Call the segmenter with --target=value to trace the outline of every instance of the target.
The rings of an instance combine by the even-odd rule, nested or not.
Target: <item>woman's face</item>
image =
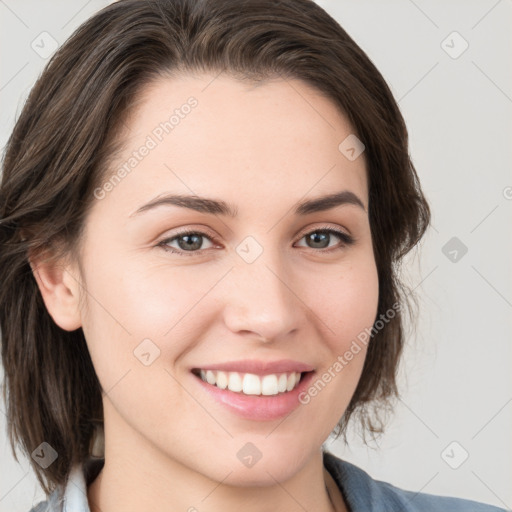
[[[240,485],[273,483],[290,477],[317,452],[345,411],[361,374],[365,355],[364,347],[349,360],[345,355],[358,335],[373,324],[377,313],[378,283],[368,216],[368,195],[364,153],[357,159],[340,144],[354,131],[329,100],[301,81],[273,81],[254,87],[224,76],[204,75],[161,79],[145,89],[123,129],[124,146],[95,196],[84,234],[81,263],[85,306],[78,314],[104,394],[107,459],[110,453],[132,460],[178,464],[212,478]],[[284,386],[294,386],[293,372],[306,372],[295,390],[283,392]],[[342,193],[340,202],[314,204],[319,198]],[[201,381],[200,369],[207,378],[221,387]],[[183,195],[181,202],[164,198]]]

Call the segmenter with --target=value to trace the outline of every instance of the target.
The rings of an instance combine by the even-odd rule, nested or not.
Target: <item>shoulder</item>
[[[64,500],[63,496],[65,492],[65,487],[59,486],[48,496],[46,500],[38,503],[32,508],[31,508],[29,512],[60,512],[63,510],[63,506]]]
[[[65,484],[57,486],[44,502],[42,501],[35,505],[29,512],[90,512],[87,500],[87,492],[86,477],[87,465],[74,464]]]
[[[53,492],[47,500],[37,503],[34,507],[29,510],[29,512],[60,512],[61,508],[57,507],[57,499],[56,492]]]
[[[353,512],[393,512],[397,510],[405,512],[505,512],[505,509],[500,508],[466,499],[440,496],[424,493],[404,490],[382,481],[374,480],[368,473],[354,465],[338,458],[328,452],[324,452],[324,464],[337,483],[348,504]]]
[[[44,501],[37,504],[37,505],[32,508],[31,508],[29,512],[46,512],[49,510],[47,501]]]

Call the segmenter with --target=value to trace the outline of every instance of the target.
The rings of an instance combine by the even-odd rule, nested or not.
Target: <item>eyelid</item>
[[[167,235],[162,238],[154,245],[159,246],[166,250],[170,252],[178,253],[188,255],[200,254],[209,249],[201,249],[197,251],[179,251],[173,248],[168,247],[167,248],[165,244],[175,240],[181,236],[190,235],[194,234],[199,235],[210,240],[213,245],[217,244],[216,236],[211,233],[207,228],[203,226],[199,228],[190,227],[180,228],[176,231],[169,235]]]
[[[299,239],[310,233],[318,231],[331,230],[337,232],[346,236],[350,238],[353,238],[349,231],[339,226],[335,226],[328,224],[324,224],[324,225],[309,227],[302,231],[300,231],[298,237]]]
[[[318,232],[322,232],[326,231],[337,236],[340,240],[340,244],[337,246],[321,249],[316,250],[312,248],[308,248],[315,252],[327,254],[340,250],[352,245],[358,240],[348,232],[342,228],[338,226],[334,227],[331,225],[322,225],[324,226],[312,227],[308,228],[304,231],[300,233],[300,236],[298,236],[298,241],[302,240],[305,236],[311,233]]]
[[[169,252],[184,256],[191,256],[200,255],[211,249],[200,249],[196,251],[187,251],[179,250],[166,246],[166,243],[173,241],[181,236],[196,234],[201,236],[210,240],[213,245],[218,244],[216,237],[205,227],[201,226],[200,228],[188,227],[180,229],[168,236],[166,236],[155,244]],[[297,240],[294,244],[301,240],[308,234],[316,232],[328,231],[332,233],[340,239],[340,244],[334,247],[319,249],[310,248],[313,252],[324,253],[328,253],[342,249],[353,244],[357,240],[349,233],[348,233],[338,226],[334,227],[331,225],[322,225],[320,226],[311,226],[302,231],[297,236]],[[308,247],[300,246],[304,248]]]

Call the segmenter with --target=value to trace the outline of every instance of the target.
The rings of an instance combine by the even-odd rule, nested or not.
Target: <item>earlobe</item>
[[[29,260],[33,275],[36,281],[44,302],[49,314],[58,326],[65,330],[70,331],[75,330],[82,326],[79,304],[79,295],[80,291],[79,276],[77,270],[70,265],[62,261],[57,261],[42,254],[37,255],[32,255]]]

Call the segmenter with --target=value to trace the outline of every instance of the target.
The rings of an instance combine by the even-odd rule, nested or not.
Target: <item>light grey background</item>
[[[435,0],[318,0],[368,54],[387,80],[401,108],[410,132],[410,151],[433,212],[433,228],[429,230],[417,254],[410,256],[407,280],[419,295],[420,309],[416,334],[411,333],[400,374],[402,397],[379,445],[364,446],[356,434],[351,434],[349,449],[340,442],[327,442],[328,449],[365,469],[374,477],[411,490],[469,498],[507,508],[512,508],[512,429],[511,340],[512,296],[511,261],[512,179],[512,113],[512,0],[449,1]],[[38,44],[40,52],[51,47],[51,38],[61,45],[77,26],[110,1],[0,0],[0,149],[4,144],[31,87],[47,61],[30,46]],[[0,401],[0,511],[24,512],[44,496],[26,460],[15,463],[5,436],[5,406]],[[455,236],[455,246],[446,245]],[[468,248],[462,257],[461,244]]]

